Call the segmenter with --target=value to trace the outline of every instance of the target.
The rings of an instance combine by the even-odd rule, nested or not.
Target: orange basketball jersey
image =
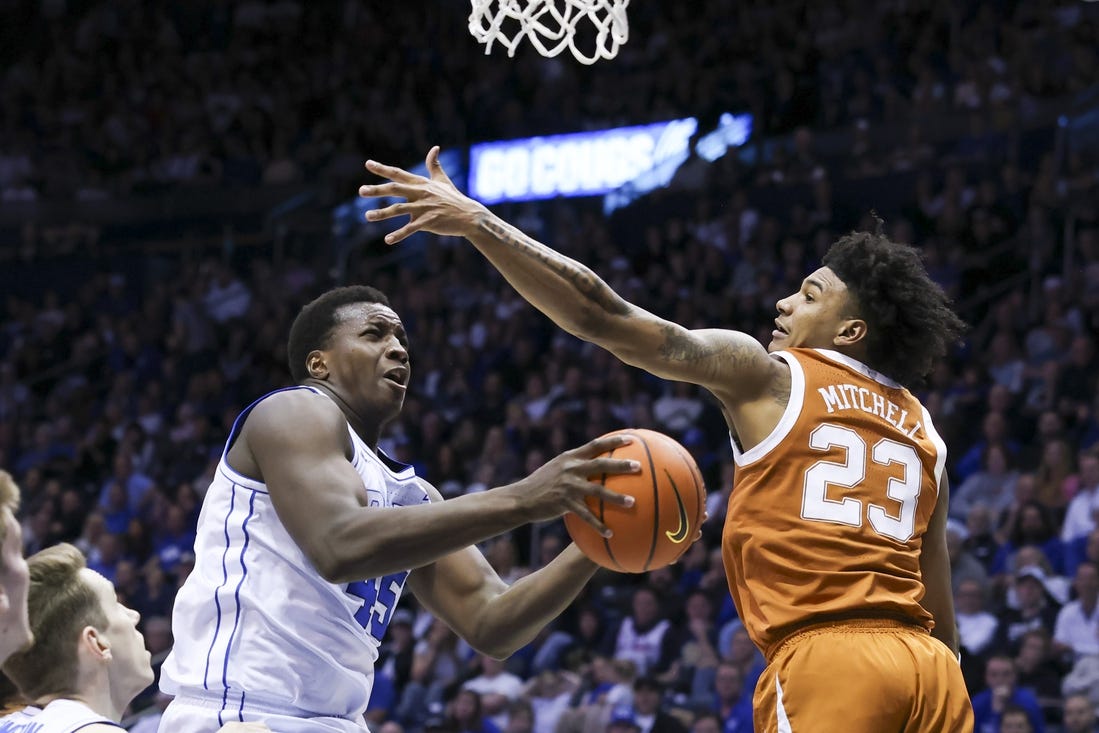
[[[801,348],[773,354],[791,367],[790,401],[778,425],[764,441],[744,452],[733,440],[736,473],[723,533],[723,552],[729,585],[741,619],[753,640],[770,659],[779,641],[802,626],[844,618],[895,618],[932,628],[931,616],[918,604],[924,593],[919,564],[920,547],[936,502],[947,451],[923,406],[908,390],[857,361],[833,351]]]

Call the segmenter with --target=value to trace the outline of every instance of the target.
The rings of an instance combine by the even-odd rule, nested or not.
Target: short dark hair
[[[1031,721],[1030,716],[1026,709],[1018,705],[1009,702],[1005,705],[1001,715],[1001,721],[1008,716],[1014,716],[1023,718],[1025,720],[1029,730],[1033,731],[1034,727]]]
[[[306,366],[306,359],[312,351],[325,348],[333,330],[337,323],[336,312],[344,306],[357,303],[377,303],[390,307],[388,299],[381,291],[369,286],[346,286],[327,291],[303,307],[294,320],[290,330],[287,347],[287,355],[291,376],[297,382],[302,382],[309,376]]]
[[[965,330],[965,324],[952,310],[949,299],[940,286],[930,279],[916,248],[891,241],[880,232],[880,219],[878,232],[852,232],[835,242],[822,260],[848,287],[858,317],[866,321],[868,326],[866,341],[868,365],[906,386],[919,384],[927,377]]]

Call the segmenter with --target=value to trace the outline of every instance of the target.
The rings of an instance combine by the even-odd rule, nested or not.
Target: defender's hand
[[[366,168],[376,175],[389,179],[390,183],[360,186],[359,195],[364,198],[399,197],[407,201],[365,212],[367,221],[381,221],[405,215],[411,216],[409,222],[384,238],[388,244],[396,244],[418,230],[443,235],[464,236],[474,230],[479,216],[488,212],[483,205],[462,194],[448,177],[439,160],[439,146],[433,146],[427,155],[426,165],[430,178],[419,176],[397,167],[389,166],[371,160],[366,162]]]

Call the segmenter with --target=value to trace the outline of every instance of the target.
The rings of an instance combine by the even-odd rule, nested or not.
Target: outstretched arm
[[[371,222],[406,215],[412,219],[385,239],[394,244],[417,230],[468,238],[523,297],[568,332],[606,348],[623,361],[661,377],[703,385],[732,407],[761,396],[783,369],[753,337],[733,330],[709,329],[691,330],[659,317],[622,299],[588,267],[535,241],[457,190],[439,164],[437,147],[428,152],[429,179],[371,161],[366,168],[393,182],[360,188],[360,195],[368,197],[398,196],[408,201],[366,213]]]
[[[240,440],[244,441],[269,491],[274,508],[288,532],[321,575],[333,584],[376,577],[429,564],[454,552],[528,522],[551,519],[571,510],[601,531],[607,530],[584,501],[586,496],[597,496],[623,506],[633,500],[587,479],[601,473],[636,473],[636,462],[596,456],[626,443],[617,436],[596,439],[583,446],[556,457],[526,478],[504,487],[441,502],[394,508],[365,506],[363,482],[345,455],[349,442],[344,414],[329,399],[304,390],[293,390],[273,395],[257,405],[247,419]]]

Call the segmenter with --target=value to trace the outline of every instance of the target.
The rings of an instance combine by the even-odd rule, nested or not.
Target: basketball
[[[629,508],[607,503],[595,497],[586,500],[595,515],[613,531],[613,537],[605,538],[575,514],[565,514],[565,523],[571,538],[589,559],[606,568],[620,572],[641,573],[673,563],[689,548],[702,522],[705,509],[705,491],[700,471],[688,451],[673,438],[655,431],[644,429],[625,429],[607,435],[626,433],[633,437],[633,442],[604,455],[609,457],[638,460],[641,465],[640,473],[590,477],[610,490],[635,497],[635,504]]]

